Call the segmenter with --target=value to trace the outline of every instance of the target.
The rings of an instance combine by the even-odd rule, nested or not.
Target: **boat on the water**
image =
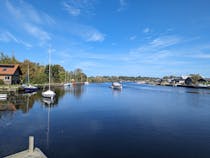
[[[121,90],[122,88],[122,83],[117,82],[113,82],[111,88],[114,89]]]
[[[50,58],[51,49],[49,49],[49,84],[48,82],[49,86],[47,87],[49,87],[47,91],[42,92],[42,96],[46,98],[50,98],[53,99],[55,97],[56,93],[49,88],[51,88],[50,85],[50,81],[51,83],[50,79],[51,71]]]
[[[30,93],[35,92],[39,89],[37,88],[39,87],[33,86],[30,84],[26,84],[28,85],[24,84],[20,87],[22,87],[26,93]]]
[[[86,85],[89,85],[89,82],[87,81],[83,83]]]
[[[67,72],[65,72],[65,79],[64,88],[68,88],[72,86],[72,83],[68,82],[67,81]]]
[[[28,73],[27,77],[28,83],[27,84],[23,84],[22,87],[26,93],[30,93],[34,92],[38,90],[38,87],[34,86],[33,87],[30,83],[29,76],[29,64],[28,67]]]
[[[65,88],[73,86],[72,85],[72,83],[64,83],[64,86]]]
[[[7,94],[0,94],[0,100],[7,100]]]

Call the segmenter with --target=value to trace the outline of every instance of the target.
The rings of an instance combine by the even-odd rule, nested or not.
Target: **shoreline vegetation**
[[[52,84],[54,86],[62,86],[65,82],[70,82],[76,85],[85,84],[83,83],[87,81],[91,83],[110,82],[121,82],[119,81],[128,82],[135,82],[139,84],[146,84],[166,86],[175,86],[195,88],[205,88],[210,89],[210,78],[204,78],[198,74],[191,74],[187,76],[164,76],[163,78],[151,77],[145,77],[139,76],[135,77],[129,76],[92,76],[88,77],[83,71],[82,69],[78,68],[72,71],[65,70],[60,64],[55,64],[51,66],[52,74],[51,72]],[[46,87],[48,82],[48,69],[49,65],[41,65],[38,63],[31,62],[30,60],[25,60],[22,62],[18,61],[14,56],[10,57],[4,54],[5,53],[0,53],[0,64],[19,64],[22,72],[21,80],[21,84],[27,83],[28,67],[29,65],[30,79],[30,83],[35,85],[42,89]],[[5,85],[1,79],[0,82],[0,91],[9,89],[12,91],[17,91],[21,85]]]

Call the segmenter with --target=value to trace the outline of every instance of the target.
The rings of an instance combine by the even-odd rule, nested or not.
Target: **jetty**
[[[17,153],[12,155],[7,156],[4,158],[47,158],[43,152],[38,148],[34,148],[34,138],[33,136],[29,136],[29,145],[28,149]]]

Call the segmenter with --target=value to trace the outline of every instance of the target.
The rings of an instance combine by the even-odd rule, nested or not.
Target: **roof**
[[[16,71],[18,68],[20,70],[20,74],[22,74],[22,73],[20,69],[19,64],[0,64],[0,75],[13,75]]]

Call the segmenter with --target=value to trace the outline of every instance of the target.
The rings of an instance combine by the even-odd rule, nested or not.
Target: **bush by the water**
[[[0,85],[4,85],[4,82],[1,78],[0,81]]]

